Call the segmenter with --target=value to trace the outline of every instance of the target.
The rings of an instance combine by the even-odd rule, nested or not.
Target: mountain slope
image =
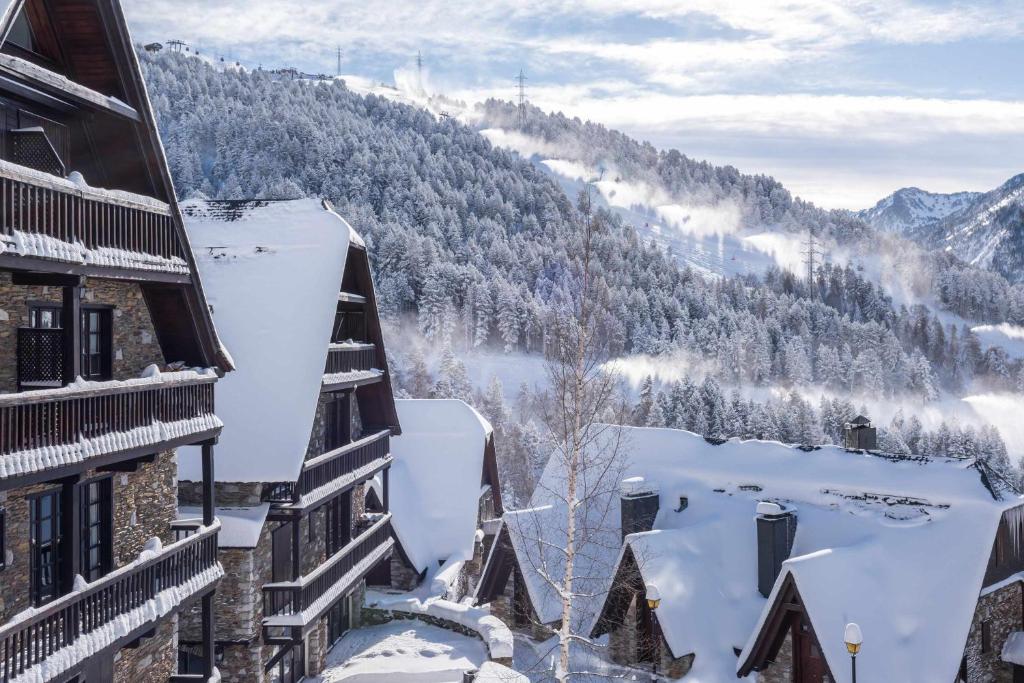
[[[878,230],[902,235],[917,231],[964,209],[983,195],[979,192],[961,192],[949,194],[933,193],[914,187],[901,189],[879,201],[874,207],[860,211],[857,215]]]
[[[905,188],[882,200],[872,208],[857,214],[877,229],[901,234],[928,249],[942,250],[973,266],[998,273],[1013,283],[1024,283],[1024,174],[1019,174],[991,192],[983,193],[964,192],[946,195],[929,193],[915,188]]]

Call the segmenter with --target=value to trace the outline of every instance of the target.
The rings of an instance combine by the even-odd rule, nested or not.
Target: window
[[[36,52],[37,50],[35,37],[32,28],[23,9],[18,15],[13,24],[7,37],[8,41],[28,51]]]
[[[110,380],[112,376],[112,348],[111,309],[82,309],[81,316],[81,374],[84,379],[94,381]]]
[[[326,504],[326,515],[325,532],[326,552],[328,557],[332,556],[346,545],[351,539],[351,489]]]
[[[92,582],[106,575],[112,568],[112,478],[107,477],[82,484],[80,494],[82,535],[81,540],[81,574],[87,581]]]
[[[326,404],[326,436],[325,450],[330,451],[352,442],[352,419],[351,404],[352,394],[348,390],[336,395],[333,400]]]
[[[30,569],[31,597],[34,605],[38,606],[47,603],[60,595],[60,579],[62,570],[61,501],[60,490],[52,490],[37,496],[29,500],[30,512]]]
[[[328,614],[328,643],[333,644],[345,634],[351,627],[351,596],[345,596],[332,606]]]
[[[37,329],[58,329],[62,327],[61,322],[61,308],[58,306],[33,306],[30,310],[30,327]]]
[[[990,653],[992,649],[991,636],[991,623],[988,619],[981,622],[981,650],[982,654],[986,654]]]
[[[300,643],[293,646],[283,648],[271,658],[271,662],[266,669],[270,683],[296,683],[304,677],[304,645]]]

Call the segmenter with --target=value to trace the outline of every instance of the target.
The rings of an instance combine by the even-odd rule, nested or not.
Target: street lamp
[[[856,683],[856,657],[860,650],[863,641],[860,627],[855,623],[850,623],[845,626],[844,640],[848,651],[851,657],[852,675],[852,683]]]
[[[651,614],[652,627],[651,630],[651,636],[654,641],[653,666],[652,680],[657,680],[658,672],[658,665],[660,657],[660,637],[656,631],[657,620],[655,613],[661,601],[660,594],[656,586],[650,582],[645,585],[646,602]]]

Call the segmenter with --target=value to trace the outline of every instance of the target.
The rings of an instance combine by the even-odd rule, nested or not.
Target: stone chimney
[[[771,502],[761,502],[757,504],[756,514],[758,577],[758,590],[764,597],[768,597],[781,570],[782,563],[788,558],[792,550],[797,526],[796,509]]]
[[[620,490],[622,539],[632,533],[646,532],[652,530],[659,508],[659,493],[657,487],[647,483],[643,477],[638,476],[625,479],[621,483]]]

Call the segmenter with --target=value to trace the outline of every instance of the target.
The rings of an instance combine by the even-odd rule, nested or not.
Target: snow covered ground
[[[312,680],[318,683],[456,683],[461,683],[463,672],[480,667],[487,659],[486,649],[480,640],[413,620],[397,620],[381,625],[353,630],[345,635],[328,654],[327,667],[321,676]]]

